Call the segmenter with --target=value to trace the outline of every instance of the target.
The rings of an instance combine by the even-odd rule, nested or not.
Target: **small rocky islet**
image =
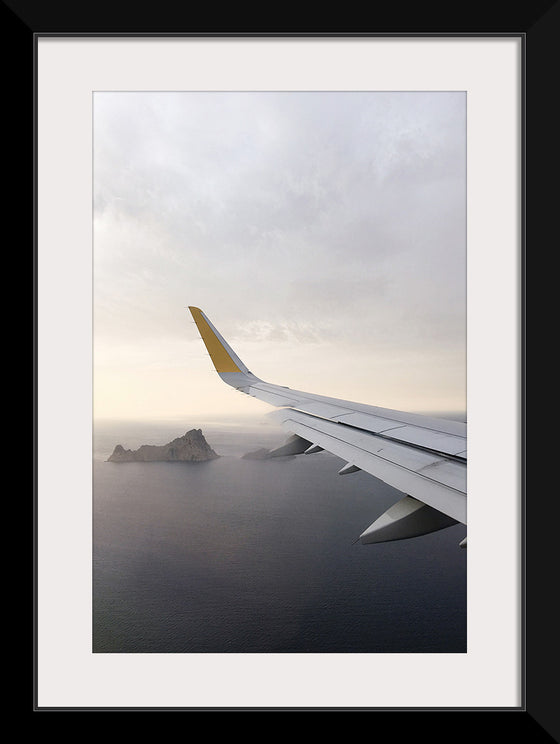
[[[211,460],[221,457],[208,445],[201,429],[192,429],[181,436],[164,445],[143,445],[136,450],[126,449],[120,444],[116,445],[113,452],[107,461],[116,463],[129,462],[199,462]]]

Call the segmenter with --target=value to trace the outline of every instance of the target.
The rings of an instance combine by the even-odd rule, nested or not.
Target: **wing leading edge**
[[[359,537],[361,543],[366,544],[396,540],[417,536],[459,523],[466,524],[466,477],[467,455],[465,423],[404,412],[313,394],[266,382],[254,375],[240,359],[199,307],[188,307],[217,372],[223,381],[237,390],[264,401],[279,409],[272,414],[292,436],[288,443],[274,452],[273,456],[329,451],[347,462],[338,472],[342,475],[363,470],[402,492],[404,497],[373,522]],[[466,548],[466,538],[460,545]]]

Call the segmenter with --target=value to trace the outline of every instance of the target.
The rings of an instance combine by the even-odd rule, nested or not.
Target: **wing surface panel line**
[[[369,434],[392,443],[399,444],[423,452],[440,456],[442,459],[459,463],[463,463],[467,457],[460,454],[452,454],[441,450],[437,450],[429,447],[409,442],[409,441],[389,436],[384,432],[392,430],[375,431],[369,430],[341,421],[331,419],[314,414],[311,414],[303,409],[296,408],[292,406],[287,405],[282,407],[282,410],[287,411],[292,410],[296,412],[312,418],[333,424],[337,424],[361,433]],[[406,428],[406,424],[402,426],[394,427],[394,429]]]
[[[441,482],[423,474],[420,470],[425,468],[434,466],[439,462],[446,462],[448,458],[444,458],[425,465],[419,470],[415,470],[395,461],[381,455],[377,452],[373,452],[365,449],[354,443],[350,443],[329,432],[323,432],[326,436],[337,440],[341,443],[359,450],[366,454],[377,458],[406,471],[430,481],[438,485],[442,485],[462,495],[466,492],[448,484],[442,484]],[[303,424],[293,419],[285,419],[283,423]]]

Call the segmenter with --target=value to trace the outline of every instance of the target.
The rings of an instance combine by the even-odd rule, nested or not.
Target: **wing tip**
[[[248,371],[243,363],[200,308],[193,306],[188,306],[203,341],[216,370],[219,374],[228,373],[244,373]]]

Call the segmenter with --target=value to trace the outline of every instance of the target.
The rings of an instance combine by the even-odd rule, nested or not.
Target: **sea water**
[[[246,452],[282,444],[286,437],[280,430],[263,427],[243,428],[217,424],[188,426],[141,424],[95,424],[93,475],[93,652],[107,653],[466,653],[466,583],[467,551],[458,547],[467,530],[460,524],[422,537],[375,545],[353,544],[360,533],[403,495],[364,472],[338,477],[342,461],[328,453],[260,460],[242,458]],[[164,444],[190,428],[200,428],[220,459],[199,463],[111,463],[106,461],[117,443],[134,450],[142,444]]]

